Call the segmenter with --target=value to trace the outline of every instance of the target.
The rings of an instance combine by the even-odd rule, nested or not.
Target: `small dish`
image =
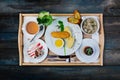
[[[78,59],[82,62],[90,63],[91,62],[96,62],[97,58],[98,59],[100,52],[99,46],[97,42],[96,41],[92,39],[86,39],[88,38],[84,39],[83,40],[81,46],[79,48],[75,53]],[[93,51],[94,52],[90,55],[85,54],[84,50],[85,50],[86,47],[91,47]]]
[[[29,62],[36,63],[41,62],[46,58],[48,54],[48,50],[47,46],[44,42],[44,41],[40,39],[35,39],[37,40],[32,41],[34,42],[28,43],[25,45],[24,46],[24,51],[23,49],[24,53],[24,62]],[[33,52],[35,52],[36,46],[35,47],[36,43],[38,45],[42,45],[38,47],[41,48],[43,53],[42,53],[36,57],[36,55],[35,57]],[[34,47],[34,48],[33,49],[33,47]]]
[[[35,35],[38,34],[36,37],[39,38],[44,34],[44,31],[45,31],[45,27],[43,27],[43,29],[41,31],[40,30],[38,30],[38,32],[35,33],[35,34],[31,34],[26,31],[26,27],[29,22],[34,22],[37,23],[37,20],[36,19],[37,19],[37,17],[33,17],[31,16],[31,17],[24,17],[24,21],[22,26],[22,30],[25,37],[28,39],[31,40]],[[40,25],[38,24],[38,27],[40,27]],[[40,28],[39,29],[40,29]]]
[[[27,33],[32,35],[36,34],[40,31],[40,27],[39,26],[36,22],[32,21],[31,21],[27,23],[26,26],[25,31],[26,29]]]
[[[99,29],[100,24],[97,17],[95,16],[84,16],[82,17],[81,28],[82,32],[86,34],[91,35],[96,33],[100,30]]]

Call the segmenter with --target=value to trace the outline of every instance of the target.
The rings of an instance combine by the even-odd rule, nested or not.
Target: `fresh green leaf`
[[[38,18],[42,19],[45,15],[49,15],[49,12],[45,11],[41,11],[38,16]]]
[[[64,44],[64,55],[66,55],[66,45]],[[65,40],[63,38],[64,43],[65,43]]]
[[[64,31],[64,25],[62,21],[58,21],[58,23],[60,27],[61,31]]]
[[[64,23],[62,21],[58,21],[58,23],[62,25]]]
[[[45,15],[42,19],[42,23],[46,26],[50,25],[51,24],[53,20],[51,15]]]
[[[41,24],[42,23],[42,19],[38,18],[37,19],[38,24]]]
[[[46,26],[50,25],[51,24],[53,20],[51,14],[50,16],[49,12],[43,11],[41,12],[40,12],[37,19],[38,23],[38,24],[42,24]]]
[[[93,49],[89,48],[88,47],[87,52],[88,55],[92,54],[92,50]]]

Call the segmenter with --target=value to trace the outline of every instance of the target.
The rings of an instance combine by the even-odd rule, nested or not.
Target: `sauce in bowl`
[[[84,20],[82,26],[83,31],[88,34],[92,34],[96,32],[98,28],[98,26],[97,21],[93,18],[88,18]]]
[[[30,22],[28,22],[26,26],[26,31],[30,34],[35,34],[39,31],[39,27],[37,23],[32,21]]]
[[[91,47],[87,46],[84,48],[84,53],[89,56],[93,54],[93,49]]]

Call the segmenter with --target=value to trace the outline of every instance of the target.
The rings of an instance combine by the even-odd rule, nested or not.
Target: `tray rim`
[[[100,61],[97,63],[58,63],[60,64],[52,63],[41,63],[43,64],[37,63],[38,64],[30,63],[24,63],[23,60],[23,48],[22,50],[23,45],[23,41],[22,38],[23,40],[22,25],[22,17],[27,16],[38,16],[38,14],[30,13],[19,13],[19,22],[18,37],[18,43],[19,57],[19,65],[22,66],[103,66],[103,59],[104,45],[105,37],[104,39],[104,35],[103,20],[103,14],[101,13],[82,13],[81,16],[99,16],[100,20],[101,20],[100,23],[101,25],[100,26],[101,28],[99,29],[101,29],[99,33],[102,33],[100,34],[102,35],[99,34],[99,38],[100,36],[99,40],[100,40],[99,43],[101,43],[100,54]],[[55,13],[50,15],[54,16],[73,16],[73,14],[65,14],[64,14]],[[100,39],[101,37],[103,39]]]

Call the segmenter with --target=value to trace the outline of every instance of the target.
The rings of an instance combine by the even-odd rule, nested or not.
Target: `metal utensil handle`
[[[30,41],[31,43],[39,33],[41,30],[42,29],[43,30],[44,25],[42,24],[40,24],[40,28],[41,26],[43,27],[38,30],[40,31],[36,34],[35,35]]]
[[[38,33],[29,41],[32,42],[34,40]]]

